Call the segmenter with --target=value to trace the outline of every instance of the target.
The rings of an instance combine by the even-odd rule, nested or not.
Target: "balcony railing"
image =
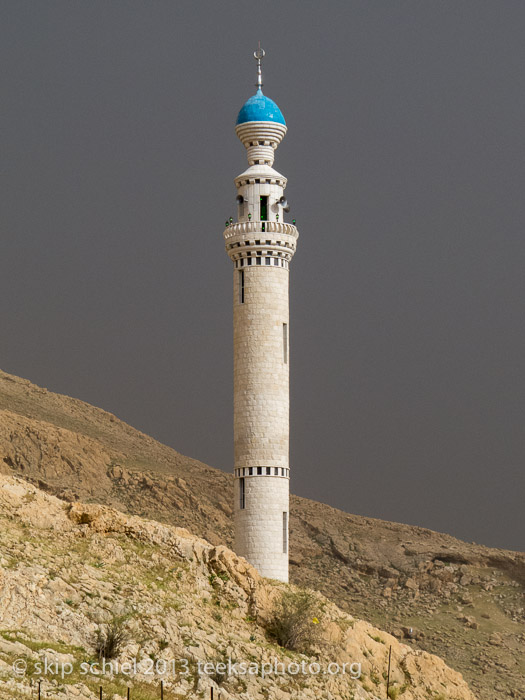
[[[226,240],[238,235],[247,234],[266,234],[273,233],[287,235],[297,239],[299,235],[297,228],[292,224],[274,221],[244,221],[230,224],[225,230],[223,235]]]

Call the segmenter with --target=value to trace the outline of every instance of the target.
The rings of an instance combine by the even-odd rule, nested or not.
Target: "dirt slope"
[[[146,698],[159,694],[151,686],[163,676],[167,697],[190,700],[206,696],[213,685],[225,700],[305,700],[324,699],[372,700],[387,693],[383,676],[391,649],[391,685],[407,700],[426,700],[445,695],[452,700],[476,700],[461,677],[439,658],[410,648],[378,629],[343,612],[319,594],[313,598],[317,641],[308,654],[282,649],[267,631],[274,600],[291,587],[261,578],[252,566],[222,545],[216,547],[182,529],[126,515],[103,505],[68,504],[39,490],[18,477],[0,476],[0,526],[2,555],[0,561],[0,686],[13,693],[26,689],[32,677],[44,676],[44,692],[65,700],[80,696],[94,700],[101,679],[87,669],[95,662],[96,633],[116,617],[127,634],[113,660],[138,666],[130,678],[102,674],[106,692],[124,696],[127,681]],[[45,674],[38,667],[44,657],[64,665]],[[269,673],[242,674],[241,664],[254,663],[257,670],[267,669]],[[331,665],[348,663],[349,673],[320,674],[321,669],[338,671]],[[232,674],[218,667],[218,663],[232,663]],[[275,660],[281,665],[295,664],[274,674]],[[295,665],[304,662],[304,672],[295,673]],[[17,659],[19,672],[14,678],[12,668]],[[208,672],[202,663],[213,664]]]
[[[506,697],[525,699],[525,604],[523,596],[525,581],[525,555],[461,542],[453,537],[419,528],[350,515],[325,505],[292,496],[291,517],[291,575],[293,582],[320,590],[342,608],[368,620],[414,646],[442,656],[449,665],[463,673],[482,700],[499,700]],[[103,503],[125,511],[186,528],[215,544],[232,545],[231,505],[232,476],[181,455],[118,420],[115,416],[78,400],[48,392],[24,380],[0,372],[0,472],[18,474],[63,499]]]

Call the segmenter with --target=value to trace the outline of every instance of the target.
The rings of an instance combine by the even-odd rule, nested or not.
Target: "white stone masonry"
[[[234,311],[234,362],[235,550],[256,567],[263,576],[288,581],[289,461],[289,372],[290,360],[289,337],[289,264],[295,251],[298,232],[294,225],[283,222],[284,213],[282,202],[286,179],[272,168],[274,151],[286,133],[285,125],[266,122],[250,122],[239,125],[236,130],[247,150],[250,167],[234,181],[242,199],[238,206],[238,221],[228,225],[224,233],[227,252],[234,263],[233,307]]]

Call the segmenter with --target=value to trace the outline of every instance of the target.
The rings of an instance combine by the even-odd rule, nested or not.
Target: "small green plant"
[[[349,628],[353,628],[355,624],[355,620],[339,619],[336,621],[338,625],[343,633],[346,633]]]
[[[377,687],[380,683],[380,677],[373,671],[371,671],[370,674],[370,679]]]
[[[102,628],[100,626],[96,631],[93,645],[96,653],[100,659],[104,658],[109,659],[116,658],[119,654],[123,645],[127,640],[127,635],[122,618],[115,618]]]
[[[278,644],[286,649],[306,653],[320,641],[317,615],[319,608],[318,600],[314,593],[306,591],[285,591],[276,602],[266,627],[268,633],[275,638]]]
[[[400,692],[400,688],[398,687],[390,687],[388,693],[388,698],[391,700],[396,700],[399,696]]]

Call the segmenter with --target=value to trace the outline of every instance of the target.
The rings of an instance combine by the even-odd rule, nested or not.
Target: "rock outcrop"
[[[454,700],[475,700],[463,678],[435,656],[409,647],[387,633],[338,609],[320,594],[315,594],[318,634],[312,656],[284,650],[266,632],[275,602],[289,586],[261,578],[255,569],[223,545],[216,546],[179,528],[127,515],[106,506],[75,502],[70,504],[49,495],[20,478],[1,475],[0,480],[0,526],[2,535],[0,569],[0,697],[14,697],[28,691],[30,681],[41,677],[44,696],[58,698],[94,698],[100,684],[109,692],[122,697],[128,684],[135,688],[153,687],[163,678],[165,691],[177,698],[198,698],[211,687],[220,688],[222,699],[279,700],[352,697],[361,700],[385,697],[388,656],[391,648],[391,685],[393,696],[409,700],[425,700],[439,697]],[[96,661],[97,633],[116,620],[126,635],[113,661],[140,665],[132,674],[96,675],[82,671]],[[253,664],[259,673],[240,675],[239,663]],[[234,663],[232,674],[218,672],[218,664]],[[13,676],[13,664],[21,659],[26,672]],[[353,671],[328,673],[329,663],[341,670],[344,664]],[[270,670],[275,663],[282,664],[286,671],[275,674]],[[45,658],[52,671],[45,672]]]

